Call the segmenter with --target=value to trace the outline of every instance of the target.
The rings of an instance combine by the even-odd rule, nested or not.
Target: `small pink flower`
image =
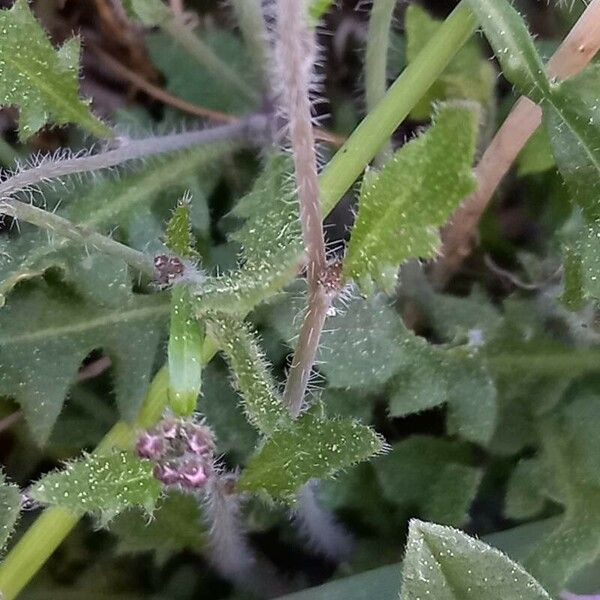
[[[163,454],[165,449],[163,440],[160,436],[147,432],[140,436],[137,442],[136,447],[137,454],[142,458],[153,460],[158,460]]]
[[[166,485],[174,485],[180,482],[180,473],[176,465],[169,463],[165,464],[158,464],[154,466],[153,473],[154,477],[161,482]]]
[[[189,459],[182,467],[180,473],[180,481],[183,486],[187,488],[194,489],[202,486],[208,478],[203,465],[198,460]]]

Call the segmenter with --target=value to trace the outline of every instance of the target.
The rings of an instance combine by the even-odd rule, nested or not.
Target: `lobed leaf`
[[[8,483],[3,472],[0,471],[0,551],[3,551],[9,539],[13,532],[21,511],[21,493],[18,486]]]
[[[394,386],[390,400],[390,414],[397,417],[415,413],[448,403],[447,426],[449,433],[458,435],[462,438],[486,446],[493,436],[497,422],[497,394],[495,385],[483,361],[461,349],[451,350],[443,350],[423,344],[418,353],[413,353],[411,362],[403,369],[394,381]]]
[[[428,258],[434,256],[440,243],[438,230],[448,219],[464,198],[474,189],[475,183],[471,168],[474,156],[478,117],[474,106],[464,104],[444,105],[437,114],[434,124],[426,133],[402,147],[380,171],[371,173],[363,180],[358,213],[344,263],[344,277],[355,281],[363,291],[371,291],[373,282],[384,288],[390,288],[395,281],[395,272],[402,262],[415,257]],[[391,270],[393,278],[386,276]]]
[[[298,270],[303,248],[294,181],[292,174],[290,158],[284,155],[274,155],[269,160],[264,171],[255,183],[251,192],[239,202],[233,212],[235,216],[245,218],[244,224],[230,238],[242,245],[243,251],[239,258],[239,269],[220,276],[207,278],[200,288],[196,305],[200,312],[213,310],[242,317],[258,304],[281,289]]]
[[[207,317],[207,326],[226,357],[233,375],[235,384],[241,396],[247,418],[263,435],[271,436],[278,428],[288,426],[292,419],[283,404],[261,349],[249,327],[244,323],[226,315],[210,314]]]
[[[405,560],[404,561],[401,600],[417,600],[427,597],[433,597],[437,600],[513,600],[550,600],[548,593],[521,567],[499,551],[452,528],[414,520],[410,524]]]
[[[29,495],[33,500],[48,505],[61,507],[80,515],[88,513],[98,517],[101,524],[105,525],[118,514],[133,507],[142,508],[148,515],[152,514],[161,492],[160,484],[153,476],[153,462],[143,460],[129,452],[116,452],[109,455],[89,455],[80,460],[68,463],[64,469],[46,475],[29,489]]]
[[[524,94],[532,97],[536,102],[550,94],[550,84],[546,75],[542,60],[534,44],[524,20],[508,0],[468,0],[468,4],[475,14],[501,65],[504,76]]]
[[[239,490],[264,493],[278,500],[283,500],[291,503],[295,502],[295,493],[305,484],[312,479],[321,479],[331,477],[340,470],[351,466],[383,451],[385,447],[383,439],[371,429],[352,419],[325,419],[311,413],[307,413],[294,422],[290,427],[276,430],[250,460],[239,481]]]
[[[26,140],[51,120],[58,124],[76,123],[95,135],[104,137],[111,132],[104,124],[91,114],[88,103],[78,97],[78,83],[80,44],[79,39],[73,38],[56,51],[28,6],[27,0],[17,0],[11,9],[0,11],[0,57],[0,104],[17,106],[19,110],[19,138]]]
[[[84,303],[53,288],[40,286],[30,289],[20,289],[12,295],[0,315],[0,394],[13,396],[21,406],[36,441],[40,444],[45,443],[60,412],[68,389],[74,380],[83,359],[94,349],[102,348],[112,361],[118,407],[124,418],[133,420],[142,401],[154,361],[153,349],[157,348],[168,310],[168,304],[162,296],[138,296],[129,294],[127,302],[114,306],[106,306]]]

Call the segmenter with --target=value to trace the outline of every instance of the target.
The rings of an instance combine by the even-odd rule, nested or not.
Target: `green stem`
[[[389,138],[444,70],[458,51],[470,37],[476,26],[475,18],[463,0],[442,25],[436,34],[397,79],[374,110],[367,115],[325,168],[320,177],[322,209],[324,215],[328,214],[358,178],[380,149],[383,142]]]
[[[325,169],[320,178],[323,214],[328,214],[356,180],[384,143],[434,82],[474,30],[475,20],[468,8],[461,3],[441,27],[435,38],[431,40],[414,62],[404,71],[372,113],[367,116]],[[28,530],[11,551],[0,566],[0,592],[5,600],[13,600],[42,566],[78,521],[78,517],[72,515],[62,509],[53,508],[44,512]],[[159,372],[150,389],[137,422],[137,427],[147,427],[160,418],[166,402],[166,393],[158,393],[162,376]],[[126,446],[132,442],[134,429],[125,423],[121,422],[116,424],[99,446],[98,452],[112,446]],[[204,360],[209,361],[215,353],[217,348],[213,341],[207,338],[205,343]],[[188,30],[189,37],[196,39]]]
[[[384,97],[387,90],[387,63],[392,22],[396,0],[377,0],[373,5],[370,16],[365,63],[365,89],[367,113],[372,112]],[[391,144],[387,141],[376,157],[377,166],[381,166],[390,157],[392,150]]]
[[[162,22],[161,27],[199,63],[215,76],[225,81],[250,101],[255,102],[259,101],[259,96],[244,80],[240,75],[232,69],[216,55],[210,47],[206,44],[184,23],[178,17],[173,17]]]
[[[90,249],[119,258],[140,272],[152,277],[154,272],[152,258],[147,255],[83,226],[75,224],[67,219],[56,214],[14,199],[8,199],[0,203],[0,214],[8,215],[18,220],[24,221],[46,230],[52,233],[79,243]]]

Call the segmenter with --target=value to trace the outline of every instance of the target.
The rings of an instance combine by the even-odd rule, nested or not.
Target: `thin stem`
[[[367,113],[371,112],[383,98],[387,90],[387,63],[392,22],[396,0],[377,0],[372,6],[369,22],[365,64],[365,86]],[[374,162],[379,165],[384,164],[391,154],[392,148],[388,141],[378,154]]]
[[[75,224],[63,217],[17,200],[12,197],[0,202],[0,213],[31,224],[100,252],[121,259],[126,263],[140,272],[152,277],[154,271],[152,258],[147,255],[83,226]]]
[[[279,0],[277,4],[277,59],[279,63],[278,75],[281,81],[281,100],[283,111],[287,116],[298,191],[300,218],[307,257],[308,311],[302,327],[299,340],[290,369],[283,396],[284,403],[295,417],[299,414],[309,378],[327,311],[326,298],[321,282],[327,267],[317,169],[317,159],[313,132],[310,96],[310,85],[316,48],[315,33],[306,22],[306,2],[297,0]]]
[[[331,298],[320,285],[316,290],[308,290],[308,308],[301,327],[298,340],[290,366],[284,391],[283,400],[293,417],[298,417],[301,411],[303,402],[315,361],[321,335],[331,303]]]
[[[320,181],[324,213],[329,213],[352,185],[384,142],[420,99],[466,41],[476,25],[473,16],[465,6],[461,5],[440,28],[435,38],[431,40],[422,53],[404,72],[388,92],[384,100],[362,123],[324,171]],[[53,508],[45,511],[33,524],[0,564],[0,590],[4,595],[4,600],[13,600],[34,576],[80,519],[61,509]],[[139,428],[151,427],[161,417],[167,398],[168,373],[164,368],[156,376],[150,388],[136,423]],[[132,444],[134,437],[134,428],[122,421],[113,426],[96,451],[103,451],[111,447],[127,447]],[[211,339],[206,338],[203,360],[208,363],[217,352],[217,346]],[[34,178],[29,184],[39,182],[39,178]],[[162,379],[162,392],[157,384]]]
[[[239,74],[233,70],[214,53],[212,49],[199,38],[179,16],[176,15],[172,18],[167,19],[160,25],[173,39],[177,43],[183,47],[197,62],[209,71],[215,76],[225,81],[250,101],[255,102],[259,101],[259,96],[244,80]]]
[[[209,109],[199,105],[188,102],[151,83],[135,72],[131,70],[98,47],[92,45],[93,50],[103,59],[107,67],[117,75],[130,82],[150,96],[183,112],[199,117],[222,123],[237,123],[241,120],[239,116]],[[340,147],[347,139],[324,128],[314,127],[315,139]],[[0,161],[2,156],[0,146]]]
[[[268,124],[267,116],[262,115],[254,115],[238,122],[208,129],[163,136],[159,136],[125,142],[118,148],[92,155],[62,160],[50,158],[17,173],[0,183],[0,198],[4,198],[19,191],[43,182],[74,174],[96,171],[116,166],[128,161],[180,150],[189,147],[203,145],[223,140],[242,139],[255,143],[257,139],[264,139]]]
[[[288,586],[280,579],[272,566],[255,553],[242,526],[241,515],[240,496],[231,490],[233,482],[226,476],[221,476],[212,481],[202,504],[209,537],[209,551],[206,556],[216,570],[238,587],[249,591],[258,597],[269,598],[278,597],[290,591]]]
[[[468,197],[454,215],[450,223],[443,232],[443,245],[438,262],[434,266],[432,273],[433,282],[441,289],[458,269],[464,260],[471,252],[475,230],[496,189],[529,139],[542,123],[542,109],[526,97],[521,97],[517,102],[489,145],[476,168],[478,187],[475,193]],[[594,0],[586,9],[578,21],[549,62],[547,68],[549,76],[564,79],[579,73],[587,65],[600,49],[600,0]]]
[[[262,0],[232,0],[232,5],[243,37],[248,47],[250,56],[252,56],[254,64],[261,69],[262,80],[265,85],[268,80],[267,73],[269,57],[268,37],[262,7]]]
[[[165,90],[151,83],[134,71],[130,69],[114,58],[98,46],[88,44],[110,70],[120,77],[130,82],[138,88],[150,96],[164,103],[189,114],[203,118],[207,118],[217,122],[230,123],[239,121],[238,117],[221,112],[212,110],[186,101],[171,94]]]

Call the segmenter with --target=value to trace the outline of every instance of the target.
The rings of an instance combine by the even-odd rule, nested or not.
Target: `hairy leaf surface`
[[[530,34],[524,20],[508,0],[468,0],[469,5],[475,14],[501,65],[504,76],[526,95],[531,96],[534,101],[538,101],[549,94],[550,84],[546,76],[543,63]]]
[[[504,600],[510,598],[514,600],[550,600],[548,593],[521,567],[499,551],[453,528],[413,520],[410,525],[405,562],[404,560],[401,600],[418,600],[430,596],[440,600]]]
[[[230,238],[242,245],[243,251],[239,258],[240,265],[238,269],[220,276],[207,278],[198,295],[197,308],[201,311],[211,310],[244,316],[255,306],[281,289],[289,280],[298,268],[303,248],[294,180],[290,158],[283,155],[276,155],[271,158],[249,194],[240,200],[233,212],[235,216],[245,219],[244,224]]]
[[[374,283],[384,288],[393,288],[397,267],[407,259],[415,257],[427,258],[435,256],[440,243],[438,228],[444,224],[461,202],[475,187],[471,168],[474,156],[477,127],[477,111],[471,104],[444,105],[437,114],[434,125],[424,134],[402,147],[379,172],[370,172],[363,181],[358,213],[344,263],[344,276],[355,281],[365,291],[371,291]]]
[[[280,429],[270,436],[255,456],[251,458],[239,481],[240,490],[263,492],[276,499],[294,503],[294,495],[302,486],[312,479],[319,479],[331,477],[340,470],[351,466],[381,452],[385,446],[382,438],[371,429],[352,419],[325,419],[313,414],[304,414],[287,429]]]
[[[133,214],[138,215],[158,197],[160,193],[171,188],[177,189],[181,182],[195,173],[201,165],[214,160],[232,147],[228,144],[216,144],[164,159],[153,159],[141,172],[115,180],[105,180],[82,193],[78,186],[72,194],[61,197],[62,206],[57,212],[81,226],[108,233],[113,226],[127,224],[127,218]],[[23,224],[21,236],[15,237],[2,236],[0,240],[0,307],[4,304],[7,295],[17,283],[38,276],[51,267],[61,267],[68,275],[72,266],[73,243],[69,240],[51,236],[32,227]]]
[[[18,486],[8,483],[3,472],[0,471],[0,551],[2,551],[13,532],[21,511],[21,493]]]
[[[27,139],[50,121],[60,124],[76,123],[95,135],[106,136],[111,131],[92,114],[87,103],[78,97],[78,81],[80,44],[79,39],[73,38],[56,51],[40,25],[29,8],[26,0],[17,0],[11,9],[0,11],[0,104],[17,106],[20,110],[19,123],[19,135],[22,140]]]
[[[48,474],[30,488],[29,494],[33,500],[47,505],[63,507],[78,514],[89,513],[99,518],[101,524],[105,525],[119,513],[130,508],[139,507],[145,510],[147,514],[152,514],[160,494],[160,483],[152,476],[153,462],[142,460],[129,452],[118,452],[108,455],[90,455],[69,464],[62,470]]]

